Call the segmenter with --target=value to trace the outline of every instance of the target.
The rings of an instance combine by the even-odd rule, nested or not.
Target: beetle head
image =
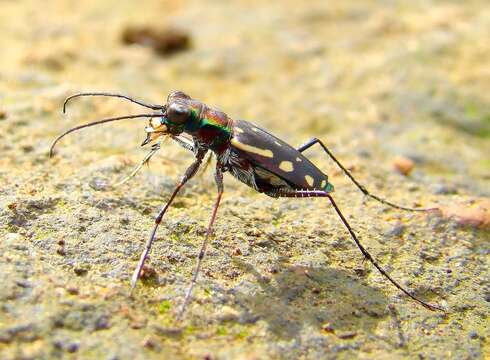
[[[162,111],[163,112],[162,117],[150,119],[149,124],[145,129],[147,137],[143,143],[142,146],[147,144],[155,140],[164,135],[178,135],[184,132],[187,123],[194,120],[197,114],[195,109],[192,105],[192,99],[184,93],[180,91],[173,91],[168,96],[166,105]]]

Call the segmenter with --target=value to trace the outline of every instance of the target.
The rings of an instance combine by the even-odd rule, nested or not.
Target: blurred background
[[[6,279],[0,297],[0,352],[3,358],[31,358],[73,356],[103,358],[158,358],[163,354],[235,358],[340,356],[396,356],[483,357],[488,331],[484,318],[488,315],[488,249],[490,157],[490,8],[487,1],[258,1],[147,1],[22,1],[0,0],[0,233],[4,239],[0,269]],[[55,159],[46,157],[52,139],[69,127],[99,118],[141,112],[140,108],[116,99],[80,99],[71,103],[66,116],[61,113],[62,99],[78,91],[105,91],[123,93],[151,103],[163,104],[170,90],[181,90],[235,118],[250,120],[297,147],[310,137],[320,137],[368,189],[403,205],[439,206],[443,215],[437,218],[389,211],[364,199],[317,148],[306,154],[332,178],[338,200],[368,245],[403,283],[428,300],[466,308],[449,319],[428,313],[401,296],[360,259],[334,216],[319,202],[275,201],[254,193],[231,178],[226,180],[225,200],[218,219],[215,241],[208,260],[184,331],[171,321],[189,277],[215,192],[210,170],[191,183],[165,221],[149,264],[155,271],[134,301],[127,297],[128,277],[135,265],[155,212],[191,160],[193,155],[168,142],[150,166],[120,188],[110,186],[131,171],[148,149],[140,149],[147,120],[136,120],[88,129],[61,140]],[[394,297],[399,302],[399,316],[385,309]],[[317,274],[318,285],[303,276],[306,270]]]

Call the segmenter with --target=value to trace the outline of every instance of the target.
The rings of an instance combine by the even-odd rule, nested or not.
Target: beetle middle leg
[[[348,178],[356,185],[363,194],[379,202],[394,208],[407,211],[427,211],[434,210],[434,208],[413,208],[401,206],[388,201],[380,197],[369,192],[363,185],[359,183],[347,169],[340,163],[329,149],[324,145],[322,141],[317,138],[312,138],[298,148],[296,149],[300,152],[303,152],[312,146],[318,144],[322,147],[325,152],[341,169]]]
[[[427,303],[419,299],[404,288],[397,282],[378,264],[367,250],[363,246],[347,220],[337,205],[330,193],[320,190],[288,190],[286,191],[278,191],[277,194],[280,197],[308,198],[313,197],[327,197],[334,208],[341,221],[360,250],[364,257],[369,260],[378,271],[396,287],[405,294],[428,309],[433,310],[437,310],[444,311],[441,308]]]
[[[212,228],[215,221],[217,212],[223,192],[223,176],[221,168],[221,164],[217,163],[216,167],[215,178],[216,186],[217,184],[218,193],[213,209],[211,217],[208,226],[207,231],[198,256],[196,267],[193,274],[190,284],[186,291],[183,304],[177,316],[178,319],[180,319],[184,312],[189,301],[191,296],[192,290],[197,280],[198,275],[200,270],[201,264],[205,254],[208,242],[212,232]]]
[[[177,183],[171,196],[166,205],[162,208],[158,214],[155,219],[155,223],[149,238],[142,253],[138,264],[133,274],[131,281],[131,292],[135,289],[136,284],[153,241],[158,227],[165,213],[173,201],[175,197],[180,190],[188,180],[192,178],[196,173],[199,168],[206,153],[206,150],[201,150],[196,153],[196,158],[193,163],[189,166],[181,180]]]

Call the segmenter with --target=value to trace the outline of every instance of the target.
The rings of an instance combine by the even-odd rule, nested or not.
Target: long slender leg
[[[165,213],[173,201],[175,197],[180,190],[186,182],[194,176],[202,162],[202,160],[207,150],[202,151],[198,151],[195,161],[189,166],[184,175],[176,186],[170,198],[164,207],[159,212],[155,219],[155,223],[149,238],[142,253],[138,264],[133,274],[131,281],[131,292],[135,289],[136,284],[153,241],[158,227]]]
[[[326,192],[318,190],[294,190],[292,191],[276,193],[281,197],[293,197],[297,198],[312,197],[327,197],[330,201],[339,217],[363,255],[367,259],[374,265],[376,269],[396,287],[408,296],[425,307],[431,310],[437,310],[444,311],[442,308],[429,304],[419,299],[404,288],[397,282],[379,265],[365,248],[361,244],[358,238],[330,194]]]
[[[302,152],[314,145],[318,143],[332,160],[335,162],[350,179],[365,195],[371,197],[379,202],[389,206],[395,208],[402,210],[411,211],[427,211],[434,210],[434,208],[413,208],[401,206],[388,201],[375,195],[370,193],[363,185],[359,183],[345,167],[338,161],[330,150],[324,145],[322,141],[316,138],[312,138],[304,144],[297,149],[300,152]]]
[[[152,147],[150,151],[143,159],[133,170],[131,173],[113,185],[115,187],[117,187],[127,182],[128,181],[137,174],[142,167],[149,162],[151,158],[160,148],[160,143],[155,143]]]
[[[197,261],[197,264],[192,277],[191,282],[188,287],[186,291],[183,304],[177,316],[178,320],[182,317],[189,302],[193,288],[197,280],[201,265],[202,261],[204,257],[209,239],[212,233],[212,228],[216,218],[217,211],[219,206],[223,191],[223,176],[219,163],[216,167],[215,179],[218,191],[218,194],[214,205],[213,210],[208,226],[205,238],[201,246]]]

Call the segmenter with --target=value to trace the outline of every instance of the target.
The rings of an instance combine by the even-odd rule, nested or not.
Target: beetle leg
[[[204,156],[207,150],[199,150],[197,154],[195,160],[187,169],[184,175],[181,180],[177,184],[170,198],[164,207],[159,212],[155,219],[155,223],[149,238],[142,253],[138,264],[133,274],[131,281],[131,292],[135,289],[136,284],[153,241],[158,227],[165,213],[179,191],[187,181],[193,177],[197,171],[201,164]]]
[[[212,161],[213,154],[211,151],[203,161],[203,166],[200,168],[198,176],[202,176],[204,174],[211,163]]]
[[[401,206],[388,201],[375,195],[370,193],[363,185],[359,183],[347,169],[340,163],[329,149],[324,145],[322,141],[316,138],[312,138],[297,149],[300,152],[302,152],[314,145],[318,143],[332,160],[338,165],[341,169],[360,190],[365,195],[376,200],[381,203],[397,209],[409,211],[430,211],[438,209],[436,208],[413,208]]]
[[[197,260],[197,264],[192,277],[191,282],[186,291],[183,304],[177,316],[179,320],[183,314],[190,299],[193,288],[197,280],[198,275],[200,270],[201,264],[205,254],[210,235],[212,234],[212,228],[215,221],[217,212],[223,192],[223,176],[220,163],[218,163],[216,167],[215,179],[218,191],[218,193],[213,209],[212,213],[207,230],[206,235],[201,247]]]
[[[327,197],[330,201],[340,219],[363,255],[365,259],[369,260],[378,271],[396,287],[405,294],[428,309],[444,311],[442,308],[429,304],[419,299],[404,288],[389,275],[374,259],[371,255],[361,244],[357,236],[335,202],[330,194],[324,191],[318,190],[287,190],[285,191],[278,191],[277,195],[280,197],[293,197],[297,198],[312,197]]]
[[[179,136],[171,136],[172,140],[185,149],[190,151],[195,152],[195,146],[192,140],[193,139],[188,139],[188,138],[181,135],[177,135]]]
[[[128,176],[127,176],[113,185],[115,187],[117,187],[125,183],[129,180],[136,175],[143,166],[144,165],[148,163],[151,158],[160,148],[160,143],[157,143],[153,144],[150,151],[143,159]]]

